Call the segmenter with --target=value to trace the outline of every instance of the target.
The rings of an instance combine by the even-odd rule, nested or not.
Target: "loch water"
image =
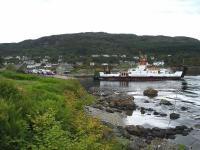
[[[178,125],[185,125],[194,129],[189,135],[185,136],[180,135],[176,135],[176,139],[171,141],[180,144],[184,144],[193,149],[200,150],[200,76],[185,76],[184,80],[174,81],[163,81],[129,82],[105,81],[94,81],[90,78],[86,79],[81,79],[81,82],[86,89],[88,89],[91,87],[98,87],[104,89],[117,90],[115,91],[123,92],[134,97],[134,102],[140,107],[151,108],[157,112],[167,114],[167,116],[163,117],[155,115],[151,112],[146,112],[145,114],[141,114],[140,110],[135,110],[130,116],[126,116],[123,121],[127,125],[141,125],[148,128],[155,127],[163,128],[174,127]],[[158,91],[158,96],[154,98],[150,98],[143,95],[143,91],[148,87],[152,87]],[[180,114],[180,118],[175,120],[171,120],[169,116],[170,113],[176,113]],[[160,105],[160,100],[166,100],[173,104],[169,106],[165,105]]]

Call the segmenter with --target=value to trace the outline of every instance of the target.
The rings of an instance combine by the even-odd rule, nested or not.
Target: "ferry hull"
[[[94,79],[104,81],[155,81],[170,80],[180,80],[184,78],[181,77],[97,77]]]

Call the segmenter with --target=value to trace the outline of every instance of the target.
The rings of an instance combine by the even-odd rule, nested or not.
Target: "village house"
[[[90,66],[95,66],[95,63],[94,62],[90,62]]]
[[[154,64],[152,65],[159,66],[163,66],[164,65],[164,61],[157,61],[152,63]]]
[[[73,68],[72,64],[64,63],[61,64],[60,63],[56,69],[56,73],[60,75],[65,75],[69,73],[73,70]]]

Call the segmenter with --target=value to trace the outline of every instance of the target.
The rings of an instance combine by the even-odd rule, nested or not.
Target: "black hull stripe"
[[[183,78],[181,77],[100,77],[96,78],[96,79],[104,81],[154,81],[169,80],[180,80]]]

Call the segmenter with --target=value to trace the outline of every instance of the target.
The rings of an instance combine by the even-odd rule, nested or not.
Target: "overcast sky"
[[[141,35],[156,35],[179,36],[186,36],[200,39],[200,0],[0,0],[0,43],[7,42],[18,42],[27,39],[33,39],[48,35],[69,33],[88,32],[97,32],[122,33],[131,33]]]

